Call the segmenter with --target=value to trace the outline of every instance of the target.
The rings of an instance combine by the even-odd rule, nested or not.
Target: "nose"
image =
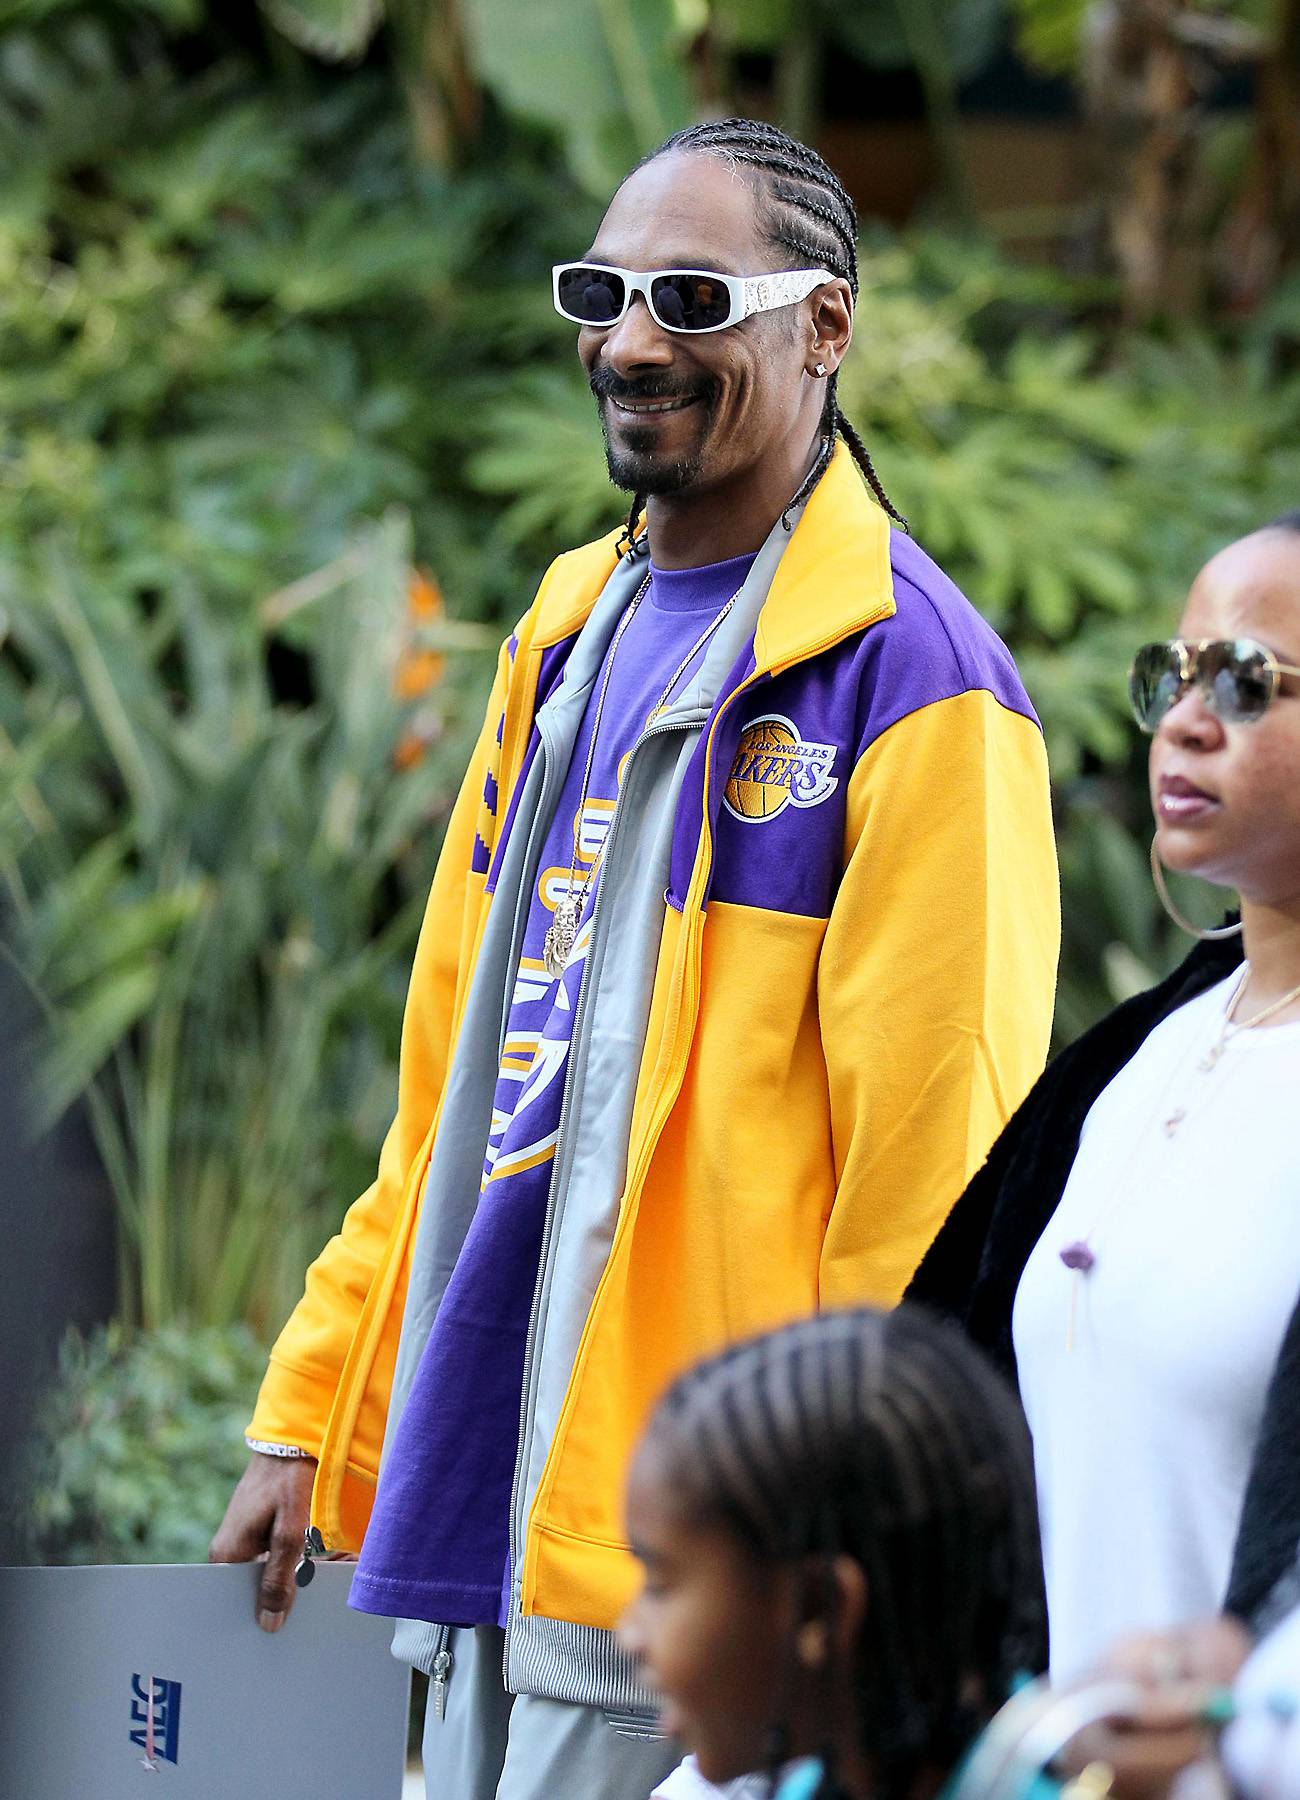
[[[674,349],[670,335],[655,322],[642,295],[636,293],[623,317],[602,334],[599,356],[615,373],[625,378],[648,368],[665,368],[674,361]]]
[[[1223,741],[1224,726],[1207,704],[1199,687],[1192,683],[1162,718],[1156,735],[1179,747],[1200,750],[1213,750]]]

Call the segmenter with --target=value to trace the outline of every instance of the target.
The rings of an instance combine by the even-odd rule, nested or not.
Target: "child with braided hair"
[[[672,1797],[759,1771],[768,1779],[744,1790],[804,1800],[923,1800],[937,1793],[1006,1695],[1016,1672],[1043,1664],[1043,1608],[1031,1454],[1020,1408],[1001,1379],[958,1333],[918,1309],[903,1308],[888,1315],[868,1309],[825,1314],[743,1343],[687,1372],[660,1402],[632,1462],[627,1507],[629,1536],[645,1581],[622,1626],[621,1637],[663,1699],[662,1726],[694,1752],[698,1775],[681,1770],[657,1791]]]

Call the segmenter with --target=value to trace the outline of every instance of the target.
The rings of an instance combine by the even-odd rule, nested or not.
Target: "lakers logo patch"
[[[734,816],[746,822],[762,822],[776,817],[789,805],[804,808],[815,806],[829,797],[839,784],[832,771],[836,755],[835,745],[804,741],[793,721],[781,715],[772,714],[755,719],[744,727],[724,793],[724,804]]]

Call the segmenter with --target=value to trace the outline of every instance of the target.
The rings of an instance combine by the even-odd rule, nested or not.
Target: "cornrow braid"
[[[856,208],[836,173],[817,152],[770,123],[743,117],[703,122],[675,134],[643,160],[643,164],[676,149],[714,155],[756,172],[760,228],[774,250],[784,255],[791,266],[822,266],[847,280],[855,302],[859,291]],[[829,463],[837,434],[843,438],[865,480],[884,511],[906,530],[908,522],[889,499],[860,435],[838,408],[837,373],[829,377],[821,427],[823,444],[812,470],[786,510],[786,515],[813,490]]]
[[[807,1562],[829,1578],[831,1559],[847,1554],[866,1572],[867,1607],[850,1675],[861,1747],[870,1758],[879,1800],[905,1800],[925,1767],[951,1768],[1006,1695],[1016,1672],[1043,1666],[1042,1574],[1029,1440],[1019,1405],[983,1357],[954,1329],[920,1310],[903,1307],[888,1315],[869,1310],[825,1314],[735,1346],[683,1375],[664,1396],[646,1431],[675,1499],[693,1522],[730,1531],[760,1562]],[[782,1742],[780,1718],[773,1720],[774,1742]]]

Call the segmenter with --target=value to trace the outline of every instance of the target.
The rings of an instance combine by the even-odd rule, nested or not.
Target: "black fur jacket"
[[[1239,939],[1201,944],[1166,981],[1120,1006],[1054,1059],[1004,1130],[928,1252],[904,1297],[953,1317],[1015,1379],[1011,1324],[1014,1299],[1024,1265],[1060,1201],[1076,1152],[1084,1120],[1094,1101],[1162,1019],[1186,1002],[1225,978],[1242,960]],[[1268,1393],[1236,1542],[1225,1608],[1259,1627],[1273,1620],[1284,1592],[1300,1600],[1296,1571],[1300,1542],[1300,1302],[1286,1332]],[[1297,1172],[1297,1224],[1300,1228],[1300,1176]]]

